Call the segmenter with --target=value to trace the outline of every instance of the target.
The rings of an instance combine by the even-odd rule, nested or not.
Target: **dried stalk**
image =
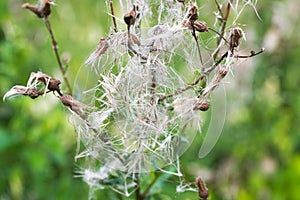
[[[45,17],[45,24],[50,35],[52,42],[52,47],[56,57],[59,67],[63,77],[65,83],[68,90],[68,93],[72,94],[72,89],[69,82],[67,77],[66,75],[66,71],[63,66],[58,52],[57,42],[56,41],[52,30],[50,22],[48,18],[49,17]]]

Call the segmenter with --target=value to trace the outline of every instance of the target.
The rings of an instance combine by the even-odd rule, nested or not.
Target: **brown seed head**
[[[59,97],[60,100],[63,104],[64,105],[68,107],[74,112],[81,117],[84,118],[84,110],[86,107],[85,105],[73,98],[73,96],[65,94],[64,94],[60,96]]]
[[[207,200],[207,199],[209,195],[209,193],[205,183],[203,179],[202,180],[202,176],[201,178],[200,176],[196,178],[196,185],[198,189],[198,194],[201,199]]]
[[[236,47],[238,47],[240,43],[240,39],[244,36],[244,33],[242,29],[238,27],[231,29],[230,42],[230,49],[232,50]]]
[[[124,20],[128,27],[130,27],[132,24],[133,26],[136,20],[136,6],[134,5],[132,10],[124,15]]]
[[[193,24],[195,31],[202,32],[208,32],[209,30],[207,25],[206,22],[202,21],[195,21]],[[190,21],[186,22],[184,22],[183,25],[184,26],[191,30],[193,30],[193,29],[192,25]]]
[[[188,17],[189,21],[193,23],[195,21],[198,19],[198,8],[196,4],[191,2],[189,6],[187,11],[188,13]]]
[[[54,92],[55,90],[60,96],[62,95],[60,89],[60,87],[61,81],[57,79],[51,78],[49,82],[48,87],[49,90]]]
[[[194,27],[196,31],[203,32],[208,32],[208,28],[206,22],[202,21],[195,21],[194,23]]]
[[[200,99],[195,105],[194,109],[197,110],[206,111],[210,108],[210,104],[208,100],[204,99]]]
[[[54,5],[54,2],[51,0],[40,0],[40,5],[32,5],[28,3],[23,4],[22,7],[27,9],[33,12],[34,13],[40,18],[48,17],[51,13],[51,5]]]
[[[228,71],[228,69],[224,66],[223,66],[219,68],[217,73],[221,76],[222,79],[227,75]]]

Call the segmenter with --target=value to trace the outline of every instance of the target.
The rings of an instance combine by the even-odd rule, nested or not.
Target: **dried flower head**
[[[136,11],[137,8],[136,5],[133,5],[133,9],[129,12],[124,15],[124,20],[128,27],[132,26],[132,24],[133,26],[136,20],[137,11],[136,13],[137,9]]]
[[[85,118],[84,111],[86,107],[85,105],[78,101],[74,99],[71,95],[64,94],[60,96],[59,97],[60,101],[72,111],[82,118],[83,119]]]
[[[208,100],[203,98],[203,99],[198,100],[198,101],[195,105],[194,109],[197,110],[206,111],[210,108],[210,104]]]
[[[187,15],[188,13],[187,17],[191,23],[195,22],[198,18],[198,8],[196,4],[192,2],[191,2],[187,10]]]
[[[23,86],[15,85],[17,86],[12,87],[3,97],[3,101],[5,101],[7,97],[8,98],[20,95],[27,96],[28,96],[33,99],[34,99],[44,94],[45,93],[41,91],[36,88],[30,88]]]
[[[14,96],[17,95],[21,95],[28,96],[34,99],[35,98],[46,93],[48,88],[49,91],[56,92],[61,96],[62,94],[60,88],[61,81],[53,78],[48,75],[41,72],[32,72],[28,80],[27,85],[28,86],[15,86],[10,89],[4,96],[3,100],[8,97]]]
[[[194,26],[195,31],[202,32],[208,32],[209,30],[207,25],[206,22],[202,21],[197,21],[199,20],[193,22],[193,26],[192,27],[192,25],[190,21],[185,21],[183,24],[183,26],[189,28],[187,29],[193,30],[193,27]]]
[[[40,4],[38,5],[32,5],[28,3],[23,4],[22,7],[27,9],[31,11],[37,15],[40,18],[48,17],[51,13],[51,5],[53,5],[55,4],[54,1],[50,0],[40,0]]]
[[[240,45],[240,39],[243,37],[245,37],[244,34],[243,30],[241,28],[237,27],[236,28],[232,28],[231,31],[229,44],[231,51],[234,51],[232,50]]]
[[[198,189],[198,194],[201,199],[206,200],[208,199],[209,193],[207,188],[205,182],[202,177],[201,178],[200,176],[196,178],[196,183],[195,183]]]

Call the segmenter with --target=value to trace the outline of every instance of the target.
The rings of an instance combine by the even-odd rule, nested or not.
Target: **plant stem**
[[[188,90],[189,89],[190,89],[196,85],[207,76],[203,75],[201,76],[192,83],[183,88],[178,89],[178,90],[171,94],[163,96],[160,97],[159,100],[160,101],[164,100],[171,97],[175,96],[184,92]]]
[[[219,12],[222,18],[224,18],[223,13],[219,4],[217,0],[215,0],[216,5]]]
[[[225,14],[223,14],[219,5],[217,1],[215,1],[221,16],[222,16],[221,23],[221,27],[220,36],[217,42],[217,43],[218,48],[222,40],[223,37],[224,39],[225,29],[227,25],[227,21],[230,13],[231,5],[233,1],[234,0],[229,0],[227,6]],[[212,57],[213,57],[215,61],[217,57],[220,49],[219,47]]]
[[[73,93],[72,92],[72,90],[70,84],[66,75],[66,71],[63,66],[58,52],[57,42],[56,41],[52,30],[50,22],[48,18],[49,17],[45,17],[45,24],[50,35],[52,42],[52,47],[56,57],[58,64],[64,80],[69,94]]]
[[[139,178],[138,176],[135,180],[136,184],[136,188],[137,188],[135,192],[136,196],[136,200],[143,200],[141,198],[140,187],[140,183]]]
[[[206,75],[210,74],[210,72],[214,70],[228,55],[228,51],[226,52],[225,52],[219,60],[215,62],[215,64],[206,70],[205,73]]]
[[[113,0],[110,0],[110,5],[112,18],[114,26],[114,31],[117,33],[118,32],[116,20],[114,13],[114,11]]]
[[[137,200],[144,200],[145,198],[148,194],[153,185],[155,184],[158,179],[162,174],[163,173],[155,172],[155,176],[154,178],[146,188],[144,192],[142,194],[141,193],[139,197],[141,198]]]
[[[261,48],[261,50],[257,52],[253,51],[250,52],[250,55],[237,55],[234,57],[239,58],[250,58],[258,55],[264,52],[266,50],[263,48]]]
[[[204,70],[203,62],[201,54],[200,47],[198,41],[198,39],[196,35],[194,24],[195,23],[191,22],[192,30],[192,34],[196,42],[196,44],[200,60],[201,66],[201,72],[205,71]]]

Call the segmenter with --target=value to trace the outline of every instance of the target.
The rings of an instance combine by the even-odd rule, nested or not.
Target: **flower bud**
[[[131,27],[129,26],[134,25],[136,18],[136,6],[134,5],[132,10],[128,13],[127,12],[124,16],[124,20],[128,27]]]
[[[202,178],[202,176],[201,178],[200,176],[196,178],[196,185],[198,189],[198,194],[201,199],[206,200],[208,199],[209,193],[204,181]]]
[[[207,111],[209,109],[210,105],[209,101],[205,99],[200,99],[195,105],[194,109],[196,110]]]
[[[52,92],[56,91],[60,96],[62,95],[60,89],[60,87],[61,81],[57,79],[51,78],[50,77],[49,83],[47,88],[51,91],[54,91]]]

